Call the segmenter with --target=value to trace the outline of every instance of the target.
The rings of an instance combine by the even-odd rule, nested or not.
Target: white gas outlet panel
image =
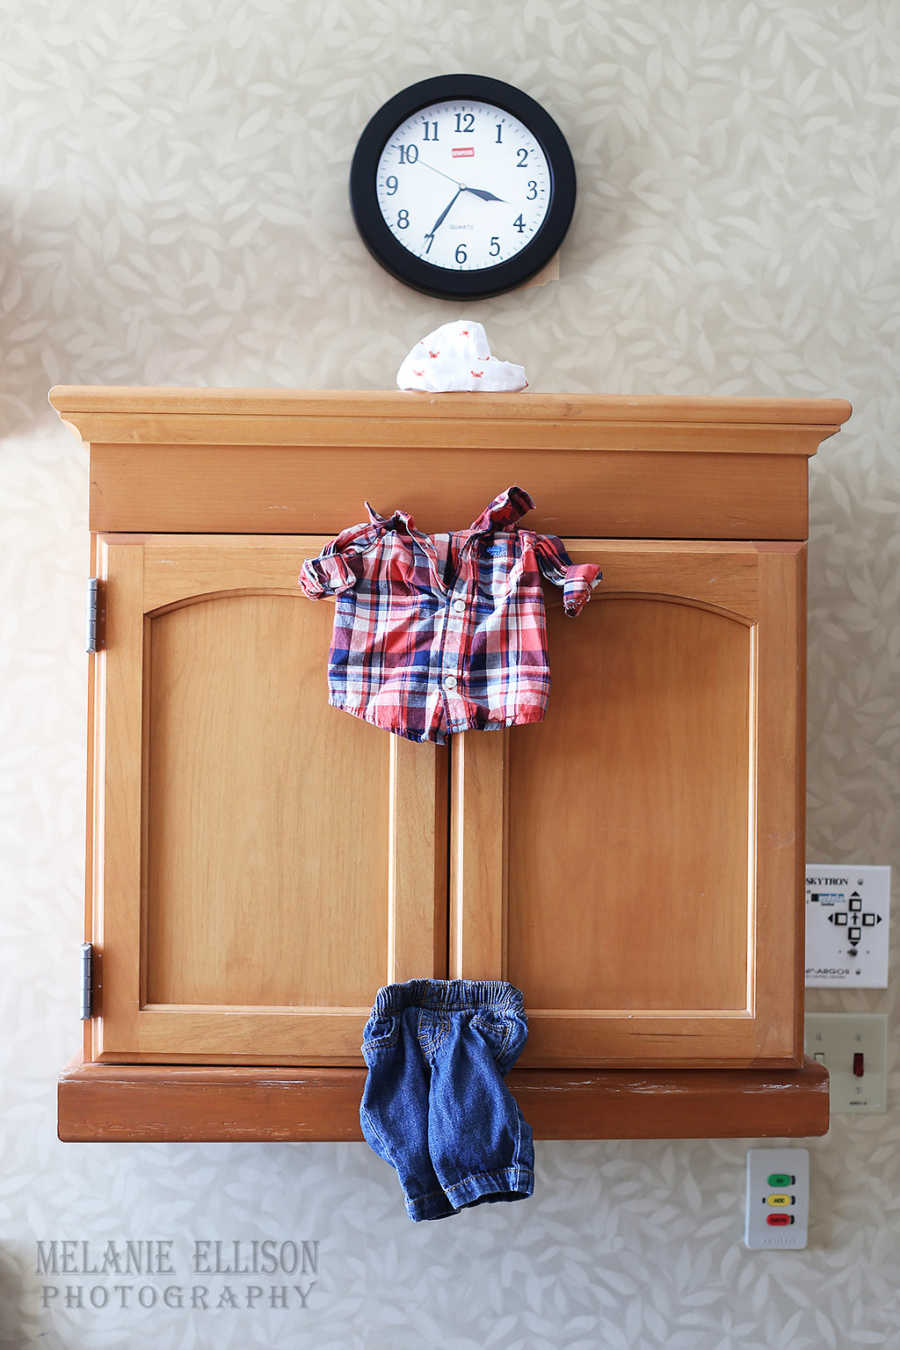
[[[886,988],[888,981],[889,921],[890,913],[890,866],[806,864],[806,986],[814,988]]]
[[[780,1148],[750,1148],[747,1153],[747,1180],[745,1230],[745,1244],[752,1249],[801,1249],[807,1246],[809,1214],[809,1154],[807,1149],[790,1147]]]

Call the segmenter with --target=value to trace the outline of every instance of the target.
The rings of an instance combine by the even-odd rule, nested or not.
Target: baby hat
[[[443,325],[416,343],[401,365],[397,375],[397,384],[400,389],[442,392],[455,390],[496,392],[520,390],[528,386],[523,366],[497,360],[492,357],[484,328],[480,323],[463,319]]]

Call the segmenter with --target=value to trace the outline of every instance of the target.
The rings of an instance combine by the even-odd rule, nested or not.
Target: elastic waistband
[[[378,990],[373,1010],[376,1015],[390,1015],[411,1006],[436,1009],[461,1010],[492,1007],[500,1011],[517,1012],[522,1010],[524,1003],[523,993],[509,982],[498,980],[455,980],[416,979],[383,987]]]

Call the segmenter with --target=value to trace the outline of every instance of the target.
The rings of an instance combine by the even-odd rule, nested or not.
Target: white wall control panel
[[[829,1072],[830,1112],[837,1113],[883,1112],[887,1109],[886,1088],[887,1014],[807,1013],[805,1017],[805,1050],[807,1055],[826,1066]]]
[[[825,988],[886,988],[888,983],[889,919],[890,915],[890,866],[811,864],[806,864],[806,986]]]
[[[807,1247],[809,1212],[809,1154],[807,1149],[786,1147],[782,1148],[754,1148],[747,1151],[747,1180],[745,1244],[750,1249],[798,1249]]]

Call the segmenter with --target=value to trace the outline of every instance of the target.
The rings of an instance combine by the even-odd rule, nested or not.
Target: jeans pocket
[[[370,1016],[364,1028],[362,1050],[365,1055],[367,1049],[375,1049],[391,1045],[396,1042],[399,1036],[400,1017],[398,1013],[377,1015],[373,1012]]]
[[[515,1020],[510,1017],[488,1012],[482,1012],[473,1017],[471,1024],[472,1028],[480,1031],[492,1053],[494,1059],[499,1062],[505,1055]]]
[[[517,1059],[527,1039],[528,1027],[524,1012],[488,1013],[478,1013],[473,1019],[471,1026],[480,1032],[491,1050],[500,1071],[504,1075]]]

